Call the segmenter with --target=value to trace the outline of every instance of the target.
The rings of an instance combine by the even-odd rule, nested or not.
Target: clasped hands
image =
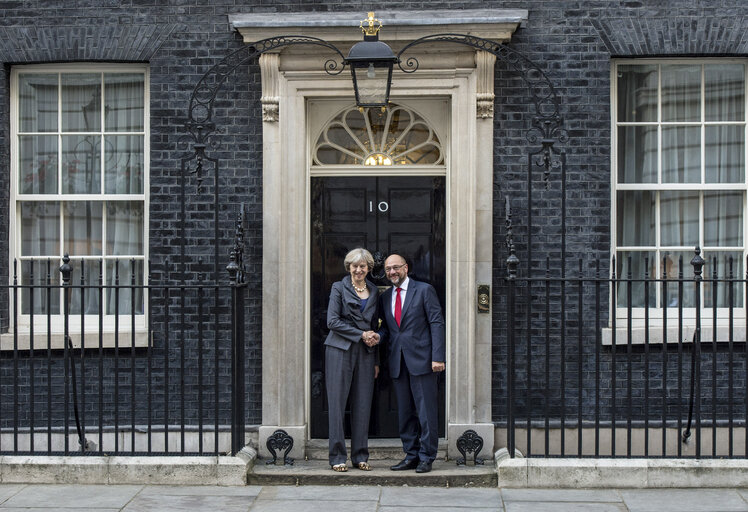
[[[380,340],[379,334],[375,332],[370,330],[371,331],[365,331],[362,335],[362,339],[367,346],[372,347],[378,344]]]

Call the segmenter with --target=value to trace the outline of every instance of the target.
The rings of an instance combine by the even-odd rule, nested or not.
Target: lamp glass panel
[[[361,67],[354,66],[352,69],[355,74],[355,81],[358,92],[358,101],[360,105],[380,105],[384,106],[386,102],[388,90],[389,72],[388,68],[371,66]]]

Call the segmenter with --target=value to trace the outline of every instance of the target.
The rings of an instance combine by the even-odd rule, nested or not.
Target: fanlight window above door
[[[398,165],[444,165],[444,157],[441,142],[432,127],[420,115],[409,109],[402,106],[394,105],[382,112],[380,108],[368,108],[360,111],[356,106],[344,111],[333,119],[324,129],[316,143],[313,155],[314,164],[322,166],[337,165],[389,166]]]

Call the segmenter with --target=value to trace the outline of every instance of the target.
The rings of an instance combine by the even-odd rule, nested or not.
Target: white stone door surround
[[[309,398],[309,201],[310,195],[308,102],[315,99],[354,98],[349,71],[331,77],[324,70],[324,62],[335,55],[320,47],[292,46],[261,56],[263,119],[263,202],[262,423],[259,434],[260,455],[269,456],[265,440],[280,428],[295,439],[291,457],[303,459],[308,438]],[[493,144],[493,92],[495,56],[458,44],[415,45],[410,54],[418,58],[420,68],[414,73],[393,72],[392,101],[446,98],[451,122],[447,152],[447,297],[445,311],[448,345],[446,414],[449,457],[457,456],[455,441],[466,429],[476,430],[485,440],[484,452],[493,453],[494,429],[491,419],[491,314],[477,314],[477,285],[492,282]],[[519,24],[527,19],[527,10],[465,10],[457,11],[376,12],[383,25],[380,37],[396,51],[414,39],[435,33],[465,33],[506,43]],[[234,14],[228,18],[247,43],[274,36],[296,34],[319,37],[332,42],[346,54],[350,45],[362,39],[357,24],[367,13]]]

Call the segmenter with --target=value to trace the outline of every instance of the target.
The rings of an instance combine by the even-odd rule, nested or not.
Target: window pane
[[[657,183],[657,126],[627,126],[618,128],[618,183]]]
[[[101,75],[97,73],[77,74],[63,73],[61,77],[62,119],[62,131],[68,132],[79,131],[85,132],[100,131],[101,123]]]
[[[59,204],[54,202],[21,202],[20,206],[21,222],[21,256],[59,256]]]
[[[131,136],[106,136],[105,156],[106,168],[105,185],[107,194],[143,194],[143,179],[144,155],[143,136],[135,135]]]
[[[745,127],[741,126],[721,125],[723,126],[705,126],[705,178],[707,183],[740,183],[744,182],[745,152]]]
[[[105,90],[106,131],[143,131],[144,127],[144,75],[140,73],[113,73],[104,75]]]
[[[744,66],[740,64],[707,64],[704,71],[705,81],[705,121],[743,121],[745,117],[745,97]]]
[[[658,78],[656,65],[622,65],[617,68],[618,122],[657,122],[657,82]]]
[[[19,180],[18,189],[21,194],[57,194],[58,168],[57,164],[58,158],[57,136],[19,136]]]
[[[668,280],[672,280],[675,282],[667,283],[666,290],[666,298],[661,300],[661,307],[677,308],[681,300],[684,307],[695,307],[695,289],[692,281],[693,275],[693,267],[690,262],[694,255],[693,249],[690,251],[661,251],[659,265],[660,277],[665,273]],[[683,285],[679,287],[679,278],[684,280]],[[662,294],[662,284],[660,284],[660,289],[658,293]]]
[[[701,65],[662,65],[662,122],[689,121],[696,122],[701,120],[700,111],[700,99]]]
[[[699,192],[686,192],[664,191],[660,195],[661,244],[661,246],[686,246],[691,247],[699,244]]]
[[[58,74],[19,74],[18,80],[19,90],[19,131],[24,132],[55,132],[58,128],[58,117],[57,113],[58,105]]]
[[[650,191],[618,191],[617,196],[617,238],[619,246],[653,246],[655,242],[655,193]]]
[[[704,234],[706,246],[736,247],[743,245],[743,192],[723,192],[704,192]]]
[[[632,307],[643,307],[648,306],[652,308],[656,307],[656,297],[657,289],[656,282],[649,282],[648,304],[645,300],[645,280],[658,277],[654,274],[657,267],[655,253],[650,251],[645,252],[619,251],[617,254],[616,269],[618,280],[617,297],[618,307],[628,307],[629,302],[628,297],[630,292]],[[627,281],[630,277],[631,281]]]
[[[100,136],[67,135],[62,137],[62,185],[63,193],[74,194],[97,194],[101,193]]]
[[[704,307],[713,307],[716,293],[716,307],[729,307],[731,303],[730,288],[728,282],[719,282],[720,279],[726,279],[733,277],[740,280],[743,275],[742,252],[724,251],[704,253],[705,263],[703,272],[704,282]],[[742,307],[742,300],[744,293],[741,283],[734,283],[732,293],[732,307]],[[714,281],[714,271],[716,267],[717,282]]]
[[[21,309],[21,314],[30,314],[33,305],[33,314],[60,314],[60,275],[58,269],[62,262],[57,258],[49,260],[26,260],[20,262],[20,283],[27,285],[36,285],[40,286],[51,285],[56,287],[50,288],[35,288],[32,293],[30,288],[23,288],[20,293]]]
[[[662,183],[699,183],[701,179],[701,170],[700,126],[686,127],[662,127]]]
[[[135,314],[143,314],[144,307],[142,282],[144,284],[144,266],[142,260],[135,260],[134,268],[130,259],[123,259],[119,260],[106,260],[106,282],[107,286],[113,286],[118,282],[121,288],[110,288],[105,290],[107,314],[130,315],[133,310],[133,302]],[[136,285],[140,283],[141,287],[136,287],[133,301],[133,295],[130,286],[132,282],[133,274]]]
[[[79,255],[102,255],[102,203],[97,201],[72,201],[64,203],[64,242],[63,251],[69,253],[71,257]]]
[[[106,208],[107,216],[107,255],[144,255],[143,232],[143,220],[144,216],[143,203],[132,201],[109,201]]]
[[[71,260],[70,264],[73,269],[71,280],[72,290],[70,296],[70,314],[81,314],[81,303],[84,303],[84,314],[99,315],[99,289],[85,288],[81,289],[81,270],[83,270],[84,285],[98,285],[99,281],[100,265],[98,260],[92,260]],[[93,330],[94,324],[87,324],[87,331],[89,327]]]

